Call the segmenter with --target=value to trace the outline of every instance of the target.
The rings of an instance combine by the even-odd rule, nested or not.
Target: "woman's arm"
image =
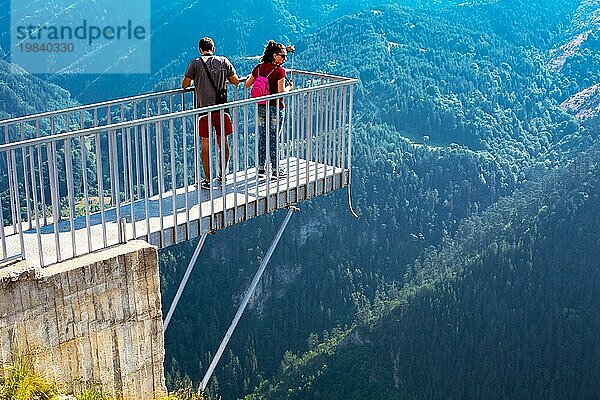
[[[245,82],[245,87],[248,88],[253,84],[255,79],[253,75],[251,74],[250,74]]]
[[[293,87],[293,86],[290,82],[290,84],[286,86],[285,83],[285,76],[282,78],[277,82],[278,86],[278,93],[280,93],[289,92]]]

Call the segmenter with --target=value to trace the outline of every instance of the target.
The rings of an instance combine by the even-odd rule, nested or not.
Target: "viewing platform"
[[[259,99],[252,99],[242,85],[229,88],[230,101],[226,104],[195,109],[193,89],[178,89],[0,121],[0,171],[6,171],[0,178],[0,220],[4,222],[0,234],[0,264],[13,259],[26,259],[32,263],[46,266],[134,239],[141,239],[162,248],[197,237],[347,186],[351,176],[352,110],[354,79],[295,70],[290,72],[295,89],[287,93],[262,97],[260,101],[283,98],[286,110],[276,124],[282,127],[275,143],[267,143],[267,155],[271,146],[275,146],[279,165],[286,173],[278,179],[258,174],[258,137],[261,131],[257,127]],[[217,154],[224,152],[223,141],[219,152],[216,137],[226,135],[223,131],[211,133],[209,156],[212,186],[209,190],[199,186],[203,176],[198,129],[200,116],[223,119],[230,114],[234,132],[229,137],[230,159],[227,167]],[[227,171],[224,180],[215,179],[219,170]]]

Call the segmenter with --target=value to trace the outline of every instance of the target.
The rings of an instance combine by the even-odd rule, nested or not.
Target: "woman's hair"
[[[273,40],[269,40],[269,41],[265,47],[263,55],[261,59],[261,62],[270,62],[274,61],[274,55],[279,53],[285,49],[285,46],[281,43],[277,43]]]

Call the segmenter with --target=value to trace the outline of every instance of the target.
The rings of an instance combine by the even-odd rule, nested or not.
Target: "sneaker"
[[[282,168],[277,169],[279,170],[273,170],[271,177],[272,180],[275,180],[283,178],[287,176],[287,175],[284,169]]]
[[[203,179],[200,184],[200,187],[203,189],[207,189],[208,191],[211,187],[211,185],[210,183],[207,179]]]
[[[267,176],[266,175],[266,169],[264,167],[260,167],[257,172],[258,176],[263,177]]]

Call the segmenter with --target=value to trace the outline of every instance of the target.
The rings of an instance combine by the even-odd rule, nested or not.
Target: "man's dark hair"
[[[207,37],[200,39],[198,44],[199,50],[204,51],[214,51],[214,42],[210,37]]]

